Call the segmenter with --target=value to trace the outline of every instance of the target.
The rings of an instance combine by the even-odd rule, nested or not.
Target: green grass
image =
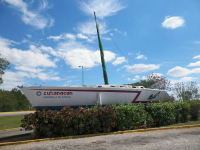
[[[14,116],[6,116],[0,117],[0,130],[9,129],[13,128],[17,128],[20,127],[21,123],[22,124],[21,120],[23,119],[24,115],[16,115]]]
[[[169,125],[169,127],[174,126],[180,126],[189,125],[193,125],[200,124],[200,119],[197,121],[189,121],[185,123],[180,123]]]

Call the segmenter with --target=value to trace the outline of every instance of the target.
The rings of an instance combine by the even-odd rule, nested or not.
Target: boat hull
[[[114,104],[118,104],[122,103],[126,104],[131,103],[140,103],[157,102],[161,100],[164,101],[169,101],[169,96],[166,91],[142,88],[134,88],[120,87],[116,87],[88,86],[90,87],[84,86],[80,86],[78,87],[19,87],[22,91],[27,97],[31,103],[33,107],[36,107],[52,109],[60,109],[63,107],[67,106],[74,107],[85,106],[89,106],[97,104],[101,105]]]

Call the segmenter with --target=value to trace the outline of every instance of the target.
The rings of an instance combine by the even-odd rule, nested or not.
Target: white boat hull
[[[97,104],[101,105],[114,104],[125,103],[123,104],[134,103],[140,103],[157,102],[161,100],[164,101],[169,101],[169,96],[166,91],[143,88],[133,88],[130,86],[118,86],[112,87],[105,85],[101,86],[83,86],[71,87],[73,86],[59,87],[19,87],[25,95],[26,95],[33,107],[39,107],[43,108],[45,107],[51,109],[59,109],[66,106],[74,107],[85,106],[89,106]]]

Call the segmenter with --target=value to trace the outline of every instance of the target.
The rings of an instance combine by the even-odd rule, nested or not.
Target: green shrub
[[[147,107],[147,112],[152,116],[153,122],[156,126],[161,126],[173,124],[175,121],[175,117],[174,113],[175,109],[173,103],[169,103],[165,102],[166,103],[151,103],[147,104],[146,109]]]
[[[192,118],[189,118],[193,121],[195,121],[199,119],[200,111],[200,100],[190,100],[192,101],[188,101],[188,103],[190,106],[190,117]]]
[[[175,123],[182,122],[187,122],[189,119],[189,113],[190,105],[186,102],[175,102],[171,104],[175,105],[174,106],[175,110],[174,114],[175,112]]]
[[[116,106],[114,106],[116,111],[117,116],[119,116],[121,118],[119,122],[118,123],[118,130],[130,130],[134,129],[139,126],[144,124],[144,122],[147,123],[148,126],[151,126],[152,122],[152,120],[150,116],[149,116],[145,110],[145,106],[141,104],[136,105],[132,104],[124,105],[125,104],[121,104]]]
[[[48,111],[44,109],[41,111],[37,111],[33,114],[29,114],[24,116],[24,119],[22,119],[22,123],[21,127],[28,129],[34,128],[34,137],[36,138],[40,138],[55,137],[66,136],[70,131],[70,133],[79,134],[89,134],[93,133],[106,132],[114,131],[118,128],[116,126],[119,121],[119,117],[116,115],[115,110],[113,106],[107,106],[109,105],[105,106],[106,107],[99,106],[89,109],[90,108],[85,108],[79,107],[79,108],[75,110],[70,108],[71,107],[65,107],[60,111],[54,111],[48,110]]]

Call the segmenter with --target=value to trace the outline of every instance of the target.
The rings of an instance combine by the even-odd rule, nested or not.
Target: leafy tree
[[[159,76],[156,74],[152,73],[151,75],[147,76],[147,81],[154,83],[151,87],[151,88],[156,89],[167,90],[171,90],[170,86],[171,86],[170,82],[167,78],[163,76]]]
[[[175,98],[173,94],[171,95],[170,96],[170,102],[174,102],[175,100]]]
[[[15,107],[17,103],[16,97],[8,91],[0,90],[0,111],[3,112],[15,110]]]
[[[17,101],[17,105],[15,106],[16,110],[28,110],[31,106],[30,102],[29,101],[25,95],[23,94],[22,93],[19,89],[15,88],[13,90],[12,88],[11,95],[12,93],[15,97]]]
[[[186,83],[180,82],[175,83],[174,88],[174,92],[176,96],[177,94],[177,98],[180,100],[178,101],[188,101],[200,98],[200,96],[198,92],[199,90],[199,88],[196,82],[191,81],[190,83]]]
[[[8,91],[0,90],[0,112],[8,111],[21,110],[26,110],[30,109],[31,105],[29,101],[25,95],[21,93],[21,91],[19,89],[15,88],[13,89],[11,90],[13,91]]]
[[[147,80],[140,80],[140,81],[135,83],[129,84],[127,85],[138,86],[144,86],[146,88],[160,89],[163,90],[168,90],[172,89],[170,87],[171,85],[169,80],[167,80],[167,78],[162,76],[158,76],[158,75],[152,73],[151,75],[147,76]]]
[[[129,84],[127,85],[132,85],[133,87],[136,86],[144,86],[146,88],[151,88],[154,83],[155,85],[155,82],[153,81],[143,80],[138,81],[140,82],[131,83],[133,84]]]
[[[0,58],[0,84],[4,83],[3,82],[2,75],[5,74],[4,70],[9,69],[8,65],[10,64],[9,61],[8,61],[4,58]],[[1,55],[1,54],[0,53],[0,55]]]

